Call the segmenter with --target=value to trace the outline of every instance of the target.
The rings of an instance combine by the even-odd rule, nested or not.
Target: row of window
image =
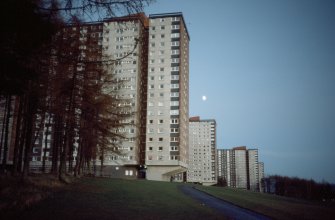
[[[169,160],[178,160],[178,157],[180,156],[171,155],[173,156],[169,156]],[[148,155],[147,158],[147,160],[153,160],[154,157],[152,155]],[[163,160],[164,156],[160,155],[158,157],[157,155],[157,160]]]
[[[179,92],[172,92],[170,95],[170,97],[179,97]],[[149,97],[151,98],[155,97],[155,94],[153,93],[149,93]],[[159,97],[164,97],[164,93],[159,93]]]
[[[173,33],[169,36],[172,38],[179,38],[180,37],[180,33]],[[156,35],[155,34],[151,34],[150,37],[150,39],[155,39],[156,37]],[[159,35],[161,39],[165,38],[165,34],[161,34]]]
[[[179,110],[170,110],[170,115],[179,115]],[[154,114],[155,116],[154,111],[148,111],[148,116],[154,116]],[[160,115],[164,115],[164,112],[162,111],[157,111],[157,115],[159,116]]]
[[[170,133],[179,133],[179,128],[170,128]],[[154,133],[154,130],[156,129],[152,128],[148,128],[148,133],[150,134]],[[158,128],[157,131],[157,133],[164,133],[164,128]]]
[[[171,101],[170,104],[170,106],[179,106],[179,101]],[[163,102],[159,102],[158,101],[157,106],[160,107],[164,106],[164,103]],[[154,106],[154,102],[148,102],[148,106],[153,107]]]
[[[173,89],[178,89],[179,88],[179,84],[170,84],[170,88]],[[150,84],[149,87],[149,89],[154,89],[155,87],[155,85],[154,84]],[[164,84],[159,84],[158,88],[161,89],[165,88],[164,87]]]

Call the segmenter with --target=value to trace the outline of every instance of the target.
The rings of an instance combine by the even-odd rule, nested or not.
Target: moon
[[[207,98],[204,94],[202,97],[203,102],[204,101],[208,100],[207,99]]]

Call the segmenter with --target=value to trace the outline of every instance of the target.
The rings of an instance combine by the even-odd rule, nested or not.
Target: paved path
[[[184,185],[186,186],[180,186],[180,190],[187,195],[199,201],[205,205],[214,209],[215,209],[220,212],[225,216],[231,219],[242,220],[266,220],[270,219],[270,218],[260,214],[251,211],[234,205],[230,203],[214,197],[208,194],[198,190],[192,187]]]

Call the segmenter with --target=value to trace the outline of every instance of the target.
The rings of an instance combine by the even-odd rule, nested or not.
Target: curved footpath
[[[185,194],[199,201],[203,204],[207,206],[216,210],[221,213],[225,216],[231,219],[240,220],[265,220],[272,219],[268,217],[263,215],[237,206],[225,201],[212,196],[206,193],[196,189],[190,186],[184,185],[180,186],[180,190]]]

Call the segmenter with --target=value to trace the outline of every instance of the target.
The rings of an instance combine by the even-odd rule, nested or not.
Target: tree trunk
[[[3,149],[3,153],[2,168],[2,172],[7,172],[6,168],[7,164],[8,145],[9,127],[10,120],[11,114],[11,95],[8,95],[6,99],[7,99],[6,104],[6,118],[5,135]]]
[[[8,100],[6,99],[8,98],[5,98],[5,102],[3,114],[2,125],[1,132],[0,147],[0,160],[1,158],[1,154],[4,141],[3,140],[5,135],[6,121],[7,108],[6,108]]]
[[[19,97],[18,104],[17,118],[16,125],[16,132],[14,148],[13,168],[12,175],[15,176],[16,176],[18,169],[19,158],[20,142],[24,140],[20,140],[22,135],[21,128],[22,128],[21,124],[22,116],[23,105],[22,101],[22,97]]]

